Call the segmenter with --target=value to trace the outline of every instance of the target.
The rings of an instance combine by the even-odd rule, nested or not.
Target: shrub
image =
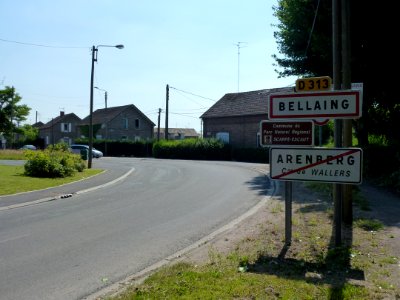
[[[82,172],[86,168],[85,162],[81,159],[80,155],[74,154],[69,151],[67,144],[58,144],[54,146],[49,146],[45,151],[33,151],[27,152],[27,161],[24,166],[25,171],[25,175],[35,177],[44,177],[48,178],[65,177],[74,175],[76,171]]]
[[[162,140],[153,144],[153,156],[156,158],[185,159],[212,160],[230,160],[231,151],[230,147],[219,140],[215,139],[187,139],[183,140]]]

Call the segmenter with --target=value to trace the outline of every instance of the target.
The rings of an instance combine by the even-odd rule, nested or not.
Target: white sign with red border
[[[334,119],[355,119],[361,117],[362,111],[362,93],[358,90],[340,90],[336,91],[322,92],[298,93],[272,94],[269,97],[268,119],[272,120],[277,119],[323,119],[327,118]]]
[[[362,180],[362,149],[358,148],[292,148],[271,148],[269,157],[270,159],[270,179],[296,181],[317,181],[337,183],[342,183],[361,184]]]

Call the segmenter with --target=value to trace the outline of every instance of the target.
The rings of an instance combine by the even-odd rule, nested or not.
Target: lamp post
[[[90,103],[89,124],[89,143],[88,164],[89,170],[92,166],[92,160],[93,138],[93,95],[94,69],[94,62],[97,61],[97,56],[98,48],[101,47],[114,47],[119,49],[123,49],[125,47],[122,45],[114,45],[116,46],[108,45],[100,45],[96,46],[92,46],[92,53],[91,72],[90,93]]]
[[[105,138],[104,151],[104,155],[107,155],[107,132],[108,128],[107,119],[107,101],[108,93],[107,91],[96,86],[96,87],[93,88],[100,90],[100,91],[104,91],[105,101],[105,124]]]

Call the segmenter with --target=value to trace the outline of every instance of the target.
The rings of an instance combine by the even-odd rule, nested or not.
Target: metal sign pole
[[[285,232],[285,246],[289,246],[291,244],[292,232],[292,182],[290,181],[285,181]]]

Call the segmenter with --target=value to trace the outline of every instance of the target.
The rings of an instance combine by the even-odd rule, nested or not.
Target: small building
[[[129,105],[105,108],[94,111],[92,116],[93,130],[94,137],[97,139],[120,140],[145,140],[153,138],[153,129],[155,124],[133,104],[129,104]],[[82,120],[80,127],[81,137],[89,137],[89,124],[90,122],[89,115]]]
[[[178,140],[194,138],[199,138],[200,135],[197,133],[195,129],[191,128],[168,128],[168,139],[171,140]],[[160,128],[160,139],[165,139],[165,128]],[[154,128],[154,137],[157,138],[158,136],[158,128]]]
[[[226,94],[205,112],[201,117],[203,124],[203,137],[208,138],[218,138],[235,147],[246,148],[254,148],[259,147],[259,133],[260,121],[268,119],[268,95],[275,93],[293,92],[293,87],[287,87],[283,88],[276,88],[237,93],[230,93]]]
[[[61,111],[59,116],[52,118],[52,120],[44,124],[38,128],[39,132],[39,137],[44,140],[44,145],[45,147],[51,144],[55,144],[61,142],[63,142],[69,145],[73,144],[75,139],[79,136],[79,127],[81,120],[78,116],[73,113],[65,114],[64,111]]]

